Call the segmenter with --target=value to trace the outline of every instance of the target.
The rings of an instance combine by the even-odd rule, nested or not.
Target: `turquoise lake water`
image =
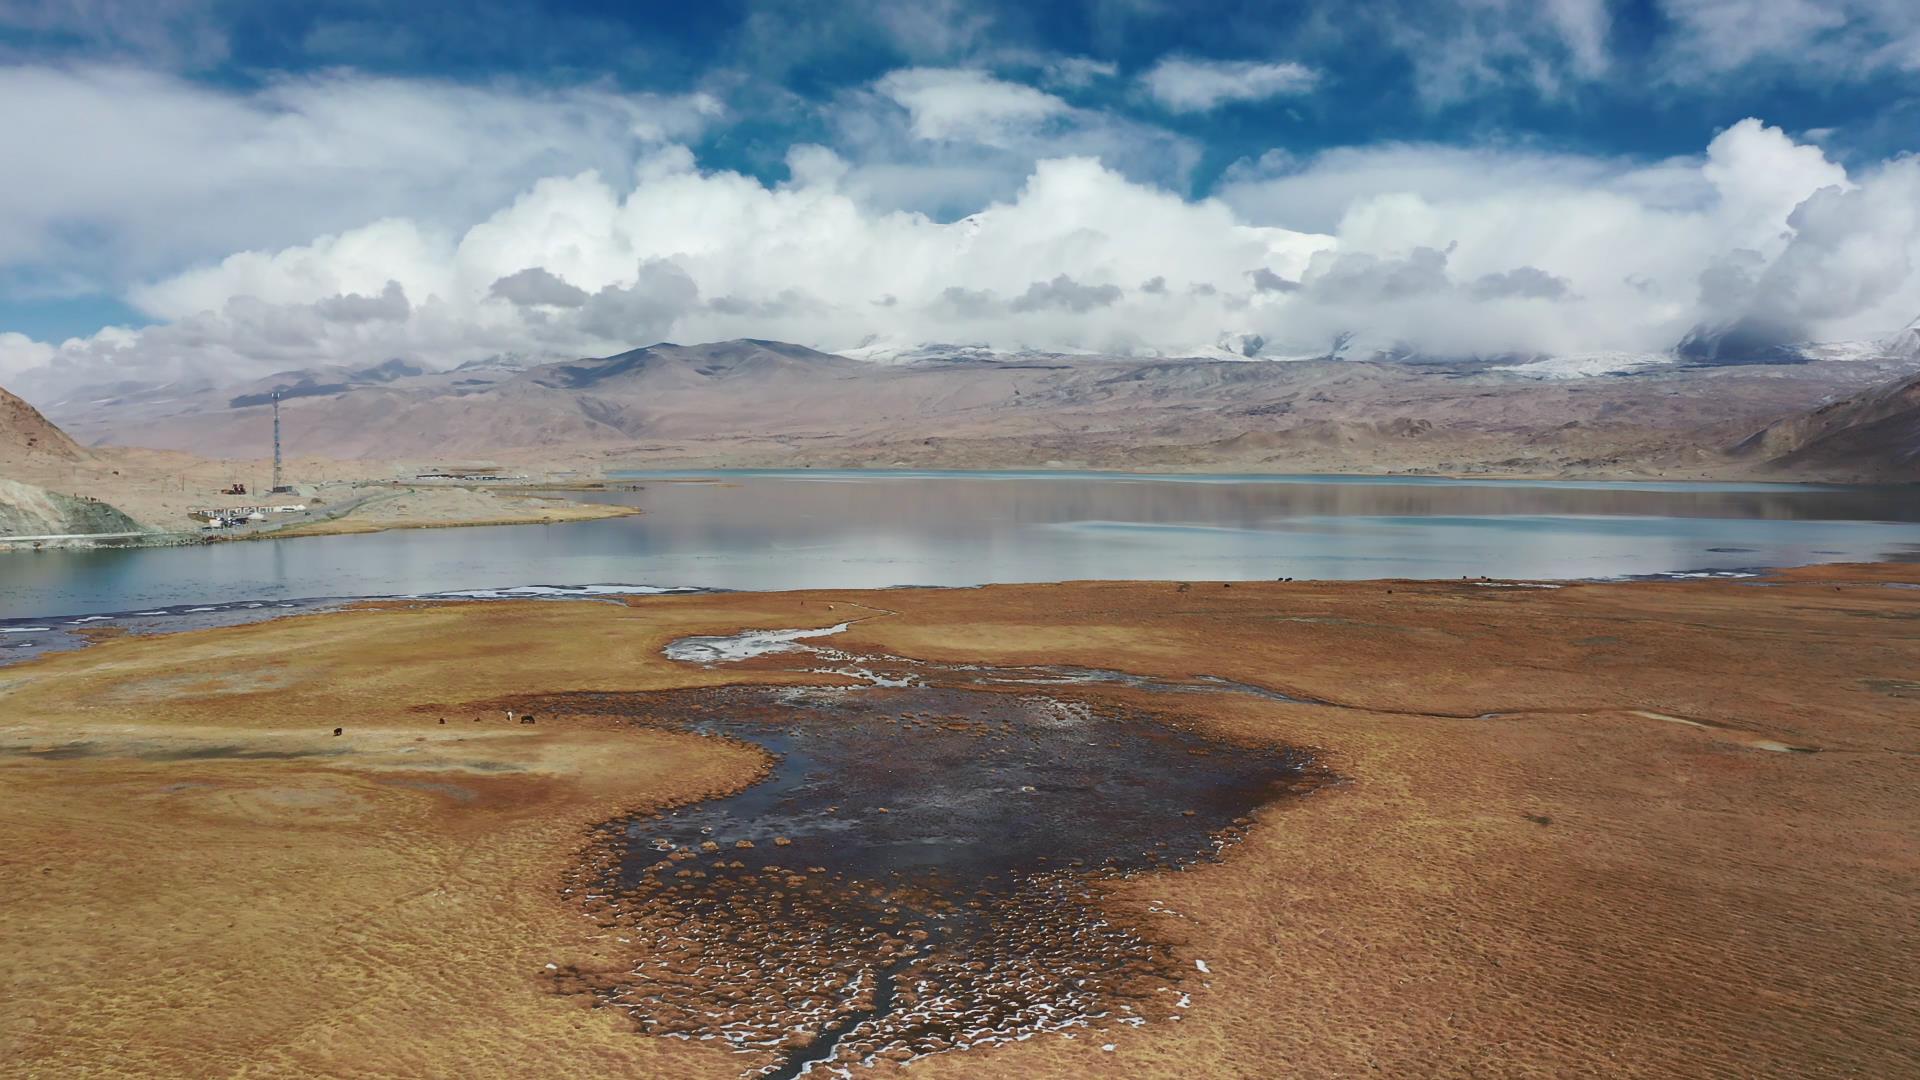
[[[1741,484],[1527,482],[1414,478],[1001,472],[997,473],[800,471],[628,473],[643,490],[586,496],[644,507],[644,516],[572,524],[421,530],[158,549],[20,553],[0,558],[0,620],[310,598],[422,594],[522,586],[643,585],[743,589],[973,584],[1088,579],[1214,580],[1415,577],[1589,578],[1738,570],[1829,561],[1920,560],[1920,488]]]

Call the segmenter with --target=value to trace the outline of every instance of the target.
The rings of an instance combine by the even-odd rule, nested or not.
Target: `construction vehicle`
[[[248,493],[245,484],[241,482],[235,481],[226,488],[221,490],[220,494],[227,495],[244,495]]]

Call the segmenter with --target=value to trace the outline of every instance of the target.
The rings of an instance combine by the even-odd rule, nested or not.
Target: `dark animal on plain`
[[[332,732],[333,736],[337,737],[343,735],[343,728],[339,727],[335,727]]]

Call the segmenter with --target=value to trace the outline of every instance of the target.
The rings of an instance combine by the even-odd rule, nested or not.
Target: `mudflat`
[[[967,693],[1044,694],[1247,748],[1305,754],[1318,783],[1259,806],[1213,858],[1084,880],[1092,910],[1173,958],[1134,1010],[1009,1042],[922,1055],[908,1068],[922,1077],[1474,1075],[1914,1075],[1920,1065],[1920,675],[1920,566],[1815,567],[1758,580],[1548,586],[1488,582],[1089,583],[954,590],[657,596],[614,602],[389,603],[219,630],[124,638],[0,670],[0,957],[0,1059],[21,1075],[594,1075],[738,1077],[780,1060],[715,1039],[655,1036],[604,990],[686,941],[634,935],[590,888],[610,823],[693,806],[747,789],[775,764],[752,743],[624,717],[596,700],[657,702],[723,686],[856,685],[802,653],[702,666],[662,655],[680,637],[850,625],[813,643],[891,675],[996,670],[1034,675]]]

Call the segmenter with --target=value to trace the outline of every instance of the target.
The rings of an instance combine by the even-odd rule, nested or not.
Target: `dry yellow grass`
[[[1802,570],[1766,587],[1720,582],[1507,589],[1457,583],[1087,584],[952,591],[651,597],[630,604],[393,605],[157,639],[123,638],[0,673],[8,705],[0,746],[90,744],[82,757],[0,754],[0,1069],[27,1075],[523,1075],[737,1076],[748,1061],[704,1046],[634,1036],[621,1019],[546,990],[543,964],[593,963],[601,938],[556,884],[595,821],[744,784],[762,764],[751,752],[682,736],[580,725],[510,726],[488,703],[507,695],[796,679],[776,672],[711,672],[667,664],[657,650],[681,634],[860,621],[834,644],[929,659],[1082,664],[1174,677],[1211,674],[1339,703],[1297,706],[1247,697],[1104,691],[1247,740],[1313,746],[1346,782],[1272,809],[1222,863],[1116,885],[1112,900],[1207,963],[1186,1019],[1069,1040],[1056,1036],[914,1063],[913,1076],[1920,1075],[1920,702],[1920,593],[1912,566]],[[217,747],[300,756],[154,760]]]

